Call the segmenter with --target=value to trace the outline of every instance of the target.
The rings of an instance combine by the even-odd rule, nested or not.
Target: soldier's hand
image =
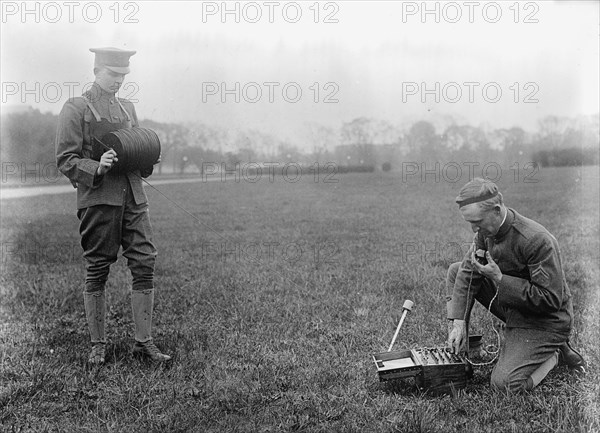
[[[97,175],[103,175],[109,171],[118,160],[116,152],[112,149],[110,149],[101,156],[100,163],[97,170]]]
[[[453,325],[448,337],[448,346],[452,349],[453,353],[458,354],[465,350],[466,336],[466,322],[463,320],[455,319],[453,321]]]
[[[474,250],[471,254],[471,263],[475,271],[480,274],[492,280],[495,284],[499,284],[502,278],[502,273],[500,269],[496,263],[493,259],[488,251],[484,252],[488,263],[485,265],[483,265],[476,260]]]

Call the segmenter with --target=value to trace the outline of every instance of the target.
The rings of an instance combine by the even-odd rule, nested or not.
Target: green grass
[[[479,368],[466,388],[448,396],[436,397],[418,392],[412,380],[380,383],[370,354],[387,350],[406,298],[416,303],[399,336],[397,349],[442,345],[446,338],[445,305],[443,283],[448,264],[459,259],[472,235],[452,202],[461,184],[404,182],[398,173],[337,175],[338,183],[315,183],[307,176],[299,182],[217,182],[160,186],[160,190],[195,215],[195,220],[147,187],[157,250],[154,338],[159,346],[174,357],[172,364],[160,368],[132,358],[131,351],[133,329],[129,301],[130,277],[122,257],[112,268],[108,286],[108,363],[99,370],[86,367],[89,345],[82,300],[84,273],[73,194],[2,201],[2,263],[0,317],[0,424],[5,431],[250,432],[308,431],[313,432],[591,432],[600,431],[598,351],[600,306],[599,273],[598,170],[593,166],[582,173],[575,169],[543,169],[536,184],[499,181],[508,205],[545,225],[559,240],[576,312],[573,341],[590,363],[588,375],[578,379],[560,366],[533,393],[522,396],[507,395],[489,390],[490,366]],[[494,342],[491,320],[477,307],[472,328]]]

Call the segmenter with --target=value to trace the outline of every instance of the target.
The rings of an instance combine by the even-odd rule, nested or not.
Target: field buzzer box
[[[402,378],[414,377],[417,385],[422,391],[429,391],[435,394],[449,393],[455,390],[464,388],[472,371],[471,367],[463,356],[457,355],[451,352],[445,347],[437,347],[433,348],[423,348],[384,352],[372,355],[376,365],[380,381],[384,381]]]

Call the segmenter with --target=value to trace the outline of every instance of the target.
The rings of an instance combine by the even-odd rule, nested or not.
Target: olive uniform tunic
[[[567,333],[571,331],[573,312],[571,294],[564,275],[558,241],[542,225],[521,215],[512,209],[508,209],[507,218],[494,238],[485,238],[481,235],[477,234],[477,248],[487,250],[500,269],[503,275],[498,288],[498,295],[495,307],[497,312],[508,327],[532,328]],[[458,270],[449,307],[448,319],[465,319],[469,282],[471,294],[477,294],[485,277],[472,271],[469,252],[462,262]]]
[[[59,116],[56,141],[56,156],[58,169],[77,187],[77,208],[80,209],[100,204],[121,206],[128,184],[131,188],[136,204],[142,204],[148,201],[139,175],[146,177],[152,173],[152,168],[147,172],[118,173],[112,170],[101,176],[95,175],[100,162],[92,159],[92,135],[101,140],[104,133],[123,128],[127,129],[138,126],[138,121],[134,106],[131,102],[104,91],[95,82],[91,89],[82,96],[69,99],[65,104]],[[102,119],[96,119],[88,103],[92,105]],[[92,131],[92,129],[101,129],[105,131]]]

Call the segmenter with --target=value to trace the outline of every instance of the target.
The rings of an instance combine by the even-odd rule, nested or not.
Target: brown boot
[[[135,328],[135,338],[136,342],[133,348],[134,355],[144,356],[156,362],[162,362],[169,361],[171,357],[162,353],[155,345],[152,340],[151,330],[153,310],[154,294],[154,290],[145,290],[143,291],[131,291],[131,297],[132,309]]]
[[[580,353],[573,349],[568,340],[560,347],[559,354],[559,365],[567,365],[569,369],[581,373],[585,373],[586,362]]]
[[[133,354],[139,356],[145,357],[155,362],[165,362],[171,360],[171,356],[162,353],[151,340],[144,343],[136,342],[133,348]]]

